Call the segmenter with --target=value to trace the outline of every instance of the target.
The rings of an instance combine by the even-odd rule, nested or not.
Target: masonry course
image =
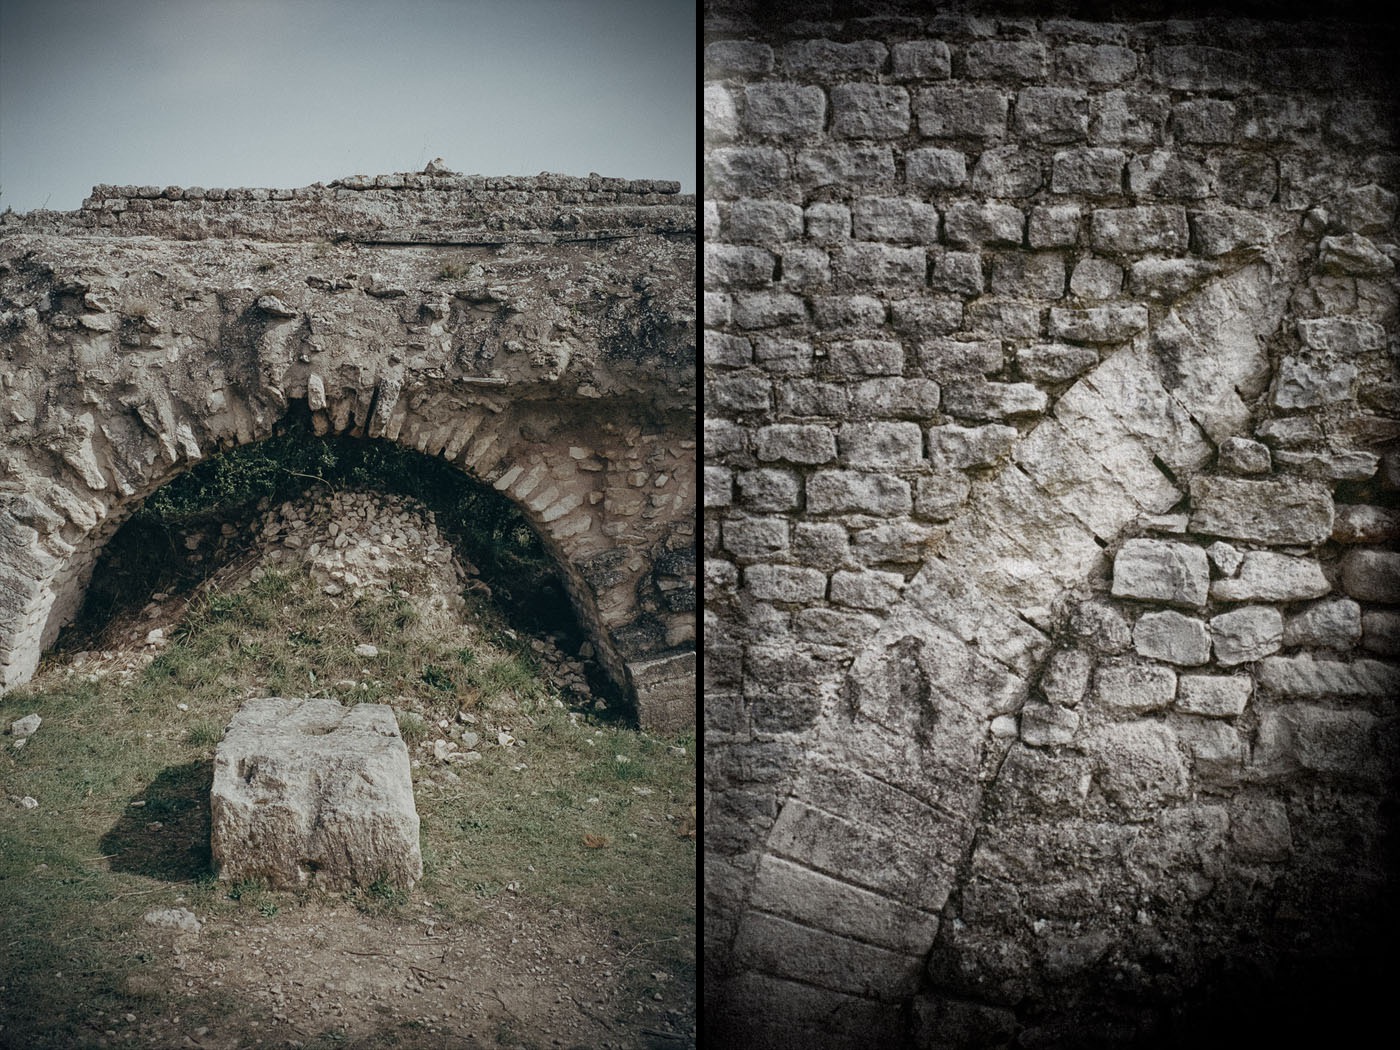
[[[1400,483],[1396,342],[1396,127],[1380,37],[1363,24],[1176,17],[1059,18],[1025,5],[876,5],[854,18],[825,3],[798,12],[716,1],[707,10],[706,244],[761,248],[776,260],[766,281],[724,276],[707,283],[706,465],[717,485],[705,547],[707,653],[765,654],[713,679],[707,694],[707,992],[711,1021],[745,1046],[1131,1046],[1260,943],[1312,974],[1352,961],[1387,922],[1382,820],[1392,774]],[[748,92],[776,83],[826,107],[823,123],[750,134],[743,123]],[[761,666],[802,667],[799,687],[783,689]],[[1337,835],[1349,836],[1354,864],[1332,851]]]

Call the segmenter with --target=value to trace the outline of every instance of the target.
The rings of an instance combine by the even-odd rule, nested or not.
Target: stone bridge
[[[349,178],[292,190],[97,186],[78,212],[5,215],[0,228],[0,689],[28,680],[42,653],[79,609],[96,560],[115,529],[156,489],[210,454],[266,438],[291,410],[310,410],[317,432],[384,439],[446,460],[512,499],[546,542],[605,670],[635,699],[643,728],[668,729],[694,723],[695,204],[675,183],[551,175],[499,178],[457,176],[435,162],[425,173]]]

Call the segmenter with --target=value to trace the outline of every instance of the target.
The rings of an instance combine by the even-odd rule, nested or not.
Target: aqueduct
[[[695,203],[675,183],[551,175],[496,178],[455,175],[436,162],[425,173],[349,178],[292,190],[98,186],[77,212],[5,215],[0,228],[0,689],[28,680],[41,654],[78,610],[102,546],[145,497],[210,453],[265,439],[292,408],[309,408],[317,432],[384,439],[445,459],[514,500],[553,553],[579,616],[608,674],[635,699],[643,728],[668,729],[694,724]]]

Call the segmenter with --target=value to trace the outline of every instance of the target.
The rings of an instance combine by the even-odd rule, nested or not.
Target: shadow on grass
[[[213,777],[213,760],[204,760],[170,767],[162,771],[132,802],[145,802],[142,806],[129,805],[116,825],[101,838],[101,849],[110,860],[111,871],[137,874],[172,882],[193,881],[209,873],[211,868],[209,803]]]

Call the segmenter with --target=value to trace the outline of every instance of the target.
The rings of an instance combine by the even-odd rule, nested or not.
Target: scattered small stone
[[[41,725],[42,719],[38,713],[32,713],[12,722],[10,726],[10,733],[17,738],[23,739],[33,735]]]
[[[359,643],[354,648],[354,654],[361,657],[372,658],[376,657],[380,654],[378,648],[372,644],[366,643]]]
[[[146,923],[157,927],[178,929],[187,932],[198,933],[202,925],[193,912],[183,908],[172,908],[170,909],[158,909],[147,912],[143,918]],[[135,1019],[128,1016],[129,1021]]]

